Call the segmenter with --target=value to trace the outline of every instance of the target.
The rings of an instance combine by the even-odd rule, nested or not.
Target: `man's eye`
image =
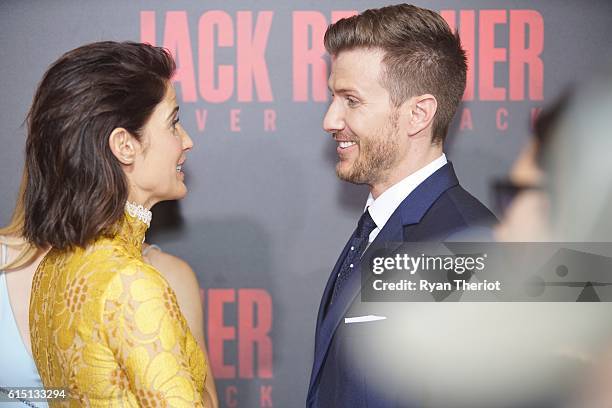
[[[350,106],[355,106],[359,103],[358,102],[356,99],[349,97],[347,97],[347,104]]]

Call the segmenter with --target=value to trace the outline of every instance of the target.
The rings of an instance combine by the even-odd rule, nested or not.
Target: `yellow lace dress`
[[[49,400],[51,407],[201,407],[206,373],[206,362],[178,306],[174,292],[157,270],[143,261],[141,251],[147,224],[127,214],[118,224],[114,238],[100,238],[84,249],[80,248],[65,251],[51,250],[34,275],[30,308],[30,323],[33,355],[45,387],[66,388],[71,397],[64,400]]]

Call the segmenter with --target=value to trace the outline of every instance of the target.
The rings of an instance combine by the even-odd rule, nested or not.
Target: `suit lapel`
[[[387,242],[401,242],[403,238],[403,226],[418,223],[427,211],[443,192],[459,183],[451,163],[449,162],[434,173],[409,194],[393,213],[370,247]],[[325,289],[318,315],[315,342],[315,355],[309,390],[313,388],[337,327],[341,322],[347,311],[360,292],[361,286],[361,274],[358,269],[350,275],[342,290],[337,296],[333,304],[329,306],[327,312],[324,311],[327,301],[335,282],[337,274],[349,246],[350,239],[337,262]]]
[[[337,261],[327,282],[321,301],[318,313],[316,326],[317,328],[317,339],[318,337],[318,332],[320,329],[325,316],[327,313],[328,304],[339,272],[343,261],[346,255],[349,250],[350,244],[351,239],[349,239]]]
[[[310,381],[309,389],[311,389],[316,378],[313,374],[319,370],[321,362],[322,360],[318,357],[326,354],[320,352],[321,342],[322,338],[327,337],[322,335],[322,325],[325,316],[328,312],[327,310],[329,301],[340,269],[343,261],[350,247],[351,238],[349,238],[334,267],[327,282],[319,307],[316,325],[315,342],[315,358],[313,364],[313,368]],[[354,232],[351,235],[352,238]]]
[[[337,294],[333,304],[328,307],[327,313],[322,313],[326,303],[327,297],[331,295],[341,261],[348,250],[348,243],[336,264],[327,285],[319,311],[317,322],[317,329],[315,339],[315,354],[309,388],[312,391],[336,329],[352,303],[354,298],[360,293],[361,281],[361,275],[358,265],[355,271],[351,274],[343,285],[342,291]],[[385,242],[385,238],[391,241],[401,241],[402,237],[402,230],[398,217],[394,225],[388,222],[378,235],[374,243]],[[394,213],[389,221],[396,217]],[[312,397],[310,390],[308,395]]]

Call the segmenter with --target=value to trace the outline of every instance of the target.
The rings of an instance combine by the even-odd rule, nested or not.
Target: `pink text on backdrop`
[[[246,288],[234,289],[219,289],[215,288],[201,291],[204,308],[206,312],[209,359],[216,379],[234,379],[273,378],[272,354],[273,345],[270,333],[272,326],[272,302],[271,297],[267,290]],[[234,345],[237,349],[237,361],[225,361],[226,348]],[[236,315],[228,316],[224,305],[235,305]],[[235,324],[228,324],[227,321],[235,321]]]
[[[197,40],[197,88],[194,54],[187,10],[166,11],[163,21],[163,40],[160,45],[169,49],[177,62],[177,69],[173,81],[180,85],[184,102],[197,102],[198,91],[201,98],[207,102],[218,103],[226,102],[236,93],[238,102],[250,102],[254,100],[254,93],[258,102],[272,102],[273,97],[265,54],[274,11],[263,11],[256,13],[249,11],[237,11],[235,19],[229,13],[219,10],[211,10],[202,14],[198,19]],[[157,46],[156,29],[157,14],[154,10],[140,12],[140,40]],[[215,64],[215,49],[220,48],[233,48],[237,51],[235,64]]]
[[[174,81],[181,85],[184,102],[196,102],[197,90],[204,101],[218,103],[227,101],[236,93],[237,102],[270,102],[274,99],[265,55],[274,11],[237,11],[235,17],[222,10],[211,10],[200,15],[198,24],[197,75],[198,80],[196,85],[196,67],[187,11],[166,11],[163,21],[163,46],[169,49],[177,60],[178,66]],[[499,101],[521,101],[526,99],[537,101],[543,100],[543,73],[544,19],[538,10],[467,10],[441,10],[441,14],[453,29],[458,28],[467,53],[469,70],[464,100]],[[345,11],[332,11],[330,21],[320,11],[293,11],[292,16],[292,61],[293,101],[327,101],[327,86],[328,63],[323,45],[324,32],[329,23],[357,13]],[[141,41],[156,44],[156,30],[157,12],[143,10],[140,15],[141,29]],[[236,64],[215,64],[215,49],[228,47],[236,49]],[[504,47],[496,46],[496,30],[503,26],[508,32],[508,44]],[[508,78],[495,78],[495,64],[507,64]]]
[[[266,381],[258,384],[259,394],[259,407],[273,407],[273,385],[265,380],[273,380],[273,343],[271,335],[273,316],[273,306],[271,297],[267,289],[247,288],[212,288],[206,290],[200,289],[201,298],[206,317],[206,328],[208,356],[215,380],[220,380],[217,385],[219,399],[228,407],[237,407],[245,405],[254,406],[251,394],[248,401],[244,401],[244,397],[240,395],[238,385],[227,381],[243,379]],[[229,355],[236,355],[235,359],[225,357]]]
[[[239,102],[273,102],[272,82],[268,72],[266,53],[274,11],[236,11],[235,15],[219,10],[209,10],[199,16],[197,27],[197,49],[193,47],[187,10],[159,12],[149,10],[140,12],[141,30],[141,41],[158,44],[156,23],[160,22],[161,45],[169,49],[177,61],[177,71],[173,81],[180,86],[183,102],[196,102],[200,99],[207,102],[220,103],[232,100]],[[527,9],[498,9],[484,10],[463,9],[459,10],[441,10],[441,14],[453,29],[458,29],[467,54],[468,70],[466,89],[463,101],[542,101],[544,92],[544,64],[542,58],[544,47],[544,19],[539,11]],[[323,12],[312,10],[294,10],[291,19],[292,49],[286,52],[291,55],[292,100],[296,102],[324,102],[328,101],[327,82],[329,63],[323,44],[324,32],[329,23],[357,13],[353,10],[335,10],[330,12],[329,21]],[[500,106],[492,120],[499,131],[508,131],[508,124],[518,122],[509,118],[510,113],[506,106]],[[263,131],[276,132],[276,110],[267,106],[262,116]],[[471,107],[462,107],[458,114],[460,122],[459,130],[474,130]],[[231,108],[228,113],[228,131],[241,133],[240,109]],[[215,57],[222,49],[230,49],[235,55],[234,63],[219,63]],[[196,108],[197,129],[202,132],[206,129],[207,109]],[[529,114],[531,122],[536,118],[540,108],[532,107]],[[506,43],[499,43],[501,30],[505,31]],[[252,128],[251,122],[245,126]]]

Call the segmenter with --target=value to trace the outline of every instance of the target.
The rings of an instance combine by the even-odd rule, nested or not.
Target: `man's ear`
[[[425,94],[419,96],[413,97],[406,101],[403,108],[407,110],[409,120],[407,124],[408,126],[407,131],[410,136],[416,135],[424,129],[430,126],[437,110],[437,100],[432,94]]]
[[[129,165],[133,164],[139,147],[139,143],[125,128],[115,128],[111,133],[108,140],[110,149],[116,158],[124,165]]]

